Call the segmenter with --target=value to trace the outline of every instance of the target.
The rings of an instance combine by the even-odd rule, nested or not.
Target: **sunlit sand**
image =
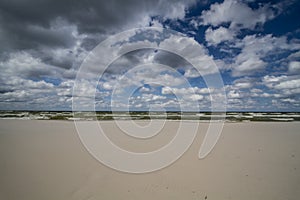
[[[262,199],[267,200],[298,199],[300,195],[300,145],[299,122],[261,122],[239,123],[226,123],[219,141],[211,153],[204,159],[198,160],[198,152],[209,123],[201,123],[196,139],[190,148],[181,158],[171,165],[161,170],[145,174],[132,174],[116,171],[105,166],[93,158],[82,145],[77,133],[73,122],[67,121],[8,120],[0,120],[0,199],[47,200],[60,200],[133,199],[244,199]],[[143,152],[154,150],[162,146],[171,139],[178,126],[178,121],[168,121],[163,132],[147,140],[137,140],[121,133],[113,121],[104,121],[101,125],[111,140],[119,146],[130,151]]]

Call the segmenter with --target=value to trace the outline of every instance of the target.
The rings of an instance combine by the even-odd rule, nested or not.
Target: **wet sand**
[[[219,141],[211,153],[204,159],[198,160],[198,152],[209,123],[201,123],[196,139],[186,153],[178,160],[168,167],[155,172],[144,174],[130,174],[117,171],[103,165],[93,158],[83,146],[76,132],[74,123],[69,121],[61,121],[9,120],[0,120],[0,199],[7,200],[60,200],[139,199],[163,199],[228,199],[245,200],[249,199],[276,200],[288,199],[293,200],[300,199],[300,122],[276,122],[226,123]],[[131,151],[144,152],[154,150],[162,146],[171,139],[178,126],[178,121],[168,121],[162,133],[148,140],[137,140],[122,134],[112,121],[103,121],[101,125],[112,141],[121,147]]]

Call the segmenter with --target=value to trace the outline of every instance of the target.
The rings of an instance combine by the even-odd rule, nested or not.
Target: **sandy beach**
[[[83,146],[76,132],[74,123],[69,121],[31,120],[7,120],[0,120],[0,199],[7,200],[76,200],[141,199],[145,200],[160,199],[201,199],[272,200],[281,199],[298,200],[300,195],[300,122],[261,122],[239,123],[226,123],[219,141],[211,153],[204,159],[198,160],[198,153],[209,123],[201,123],[195,140],[187,152],[178,160],[166,168],[155,172],[144,174],[132,174],[120,172],[105,166],[93,158]],[[178,121],[168,121],[162,133],[148,140],[138,140],[122,134],[113,121],[102,121],[101,125],[111,140],[119,146],[128,150],[139,152],[145,152],[157,149],[169,141],[178,126]]]

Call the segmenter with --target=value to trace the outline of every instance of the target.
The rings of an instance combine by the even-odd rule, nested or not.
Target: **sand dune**
[[[188,151],[178,160],[168,167],[155,172],[144,174],[129,174],[113,170],[96,161],[86,150],[80,141],[73,122],[66,121],[0,120],[0,199],[8,200],[70,200],[127,199],[231,199],[241,200],[260,199],[266,200],[299,199],[300,193],[300,122],[277,122],[225,123],[222,135],[214,149],[205,159],[199,160],[197,155],[205,133],[208,123],[201,123],[196,139]],[[172,135],[178,126],[178,121],[168,121],[162,133],[148,140],[136,140],[122,134],[112,121],[104,121],[101,125],[111,140],[121,147],[132,151],[145,152],[159,148],[172,138]]]

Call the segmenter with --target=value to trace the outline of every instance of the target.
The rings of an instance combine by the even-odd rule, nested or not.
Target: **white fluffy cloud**
[[[201,75],[213,74],[218,72],[218,69],[215,64],[213,56],[209,55],[207,48],[203,45],[202,45],[197,42],[192,38],[188,37],[180,37],[173,35],[171,37],[164,40],[160,43],[159,47],[164,48],[166,48],[175,53],[188,60],[193,66],[197,68],[197,69]]]
[[[207,25],[218,26],[224,23],[230,23],[230,28],[246,28],[253,29],[259,24],[264,24],[266,21],[275,17],[275,15],[269,4],[264,5],[259,7],[260,8],[254,9],[250,8],[247,4],[241,1],[233,0],[226,0],[221,3],[216,3],[210,6],[210,9],[206,11],[202,11],[201,18],[203,20],[202,24]]]
[[[222,42],[225,41],[230,41],[234,39],[235,35],[235,33],[228,29],[221,26],[221,27],[218,28],[214,30],[211,27],[206,30],[205,34],[205,38],[209,46],[210,45],[217,45]]]
[[[300,49],[300,43],[294,43],[288,42],[286,36],[279,37],[275,37],[270,34],[264,36],[254,35],[245,36],[242,40],[236,42],[234,47],[241,48],[241,53],[234,58],[234,62],[232,66],[232,75],[235,76],[251,75],[256,73],[256,72],[264,70],[268,63],[263,60],[268,56],[276,55],[279,53],[287,50],[290,51]]]
[[[201,74],[194,68],[187,68],[185,71],[184,76],[188,78],[195,78],[201,76]]]
[[[245,89],[253,87],[255,85],[255,81],[254,79],[246,78],[241,78],[236,80],[235,80],[232,85],[233,88],[240,89]]]
[[[288,71],[291,73],[300,73],[300,62],[298,61],[291,61],[288,66]]]
[[[284,75],[278,76],[268,75],[263,77],[263,84],[265,84],[268,88],[280,91],[281,94],[288,95],[300,94],[300,76],[298,75],[290,76]]]
[[[203,95],[196,94],[192,94],[189,98],[193,101],[198,101],[203,99],[204,98]]]
[[[286,80],[275,85],[274,88],[277,89],[295,89],[300,88],[300,79],[294,79],[290,80]]]
[[[239,76],[250,75],[263,70],[267,64],[258,57],[254,56],[252,58],[250,54],[249,57],[250,58],[242,59],[242,58],[238,56],[236,61],[235,64],[236,64],[233,69],[233,76]]]
[[[236,91],[231,90],[231,91],[228,92],[227,97],[231,99],[241,98],[240,94]]]
[[[38,78],[36,77],[55,75],[59,77],[60,73],[64,70],[55,67],[55,66],[48,65],[42,62],[41,59],[33,57],[33,56],[26,52],[17,52],[19,53],[10,54],[10,56],[8,60],[3,62],[0,62],[0,66],[1,72],[7,76],[14,76],[14,75],[26,78]]]
[[[113,2],[106,5],[116,8],[109,12],[99,2],[98,7],[92,6],[88,13],[78,16],[79,13],[58,12],[43,16],[34,20],[25,21],[18,19],[19,23],[1,23],[0,39],[3,43],[4,54],[0,54],[0,109],[70,109],[72,99],[81,98],[82,109],[89,109],[87,102],[94,101],[97,106],[107,106],[114,88],[127,92],[133,88],[136,88],[131,104],[136,108],[144,108],[150,105],[159,108],[171,106],[176,107],[180,104],[191,108],[195,102],[208,109],[214,99],[218,99],[216,89],[200,88],[202,81],[201,76],[209,79],[219,71],[215,64],[225,72],[226,91],[229,99],[229,108],[236,109],[256,108],[256,105],[265,106],[272,105],[270,99],[274,100],[274,105],[297,105],[300,92],[300,61],[300,47],[299,40],[294,37],[295,31],[281,36],[274,36],[262,30],[264,24],[282,12],[279,3],[257,3],[252,1],[236,0],[225,0],[220,3],[214,3],[209,9],[202,12],[200,16],[185,17],[191,5],[196,5],[194,0],[183,1],[182,0],[148,2],[138,1],[131,3],[119,1],[117,5]],[[121,40],[109,45],[100,52],[93,54],[97,59],[87,67],[83,74],[81,82],[81,90],[72,98],[72,89],[78,68],[90,50],[106,37],[127,29],[146,26],[175,28],[183,33],[172,35],[166,32],[144,33],[139,31],[129,34]],[[196,65],[200,73],[187,62],[177,62],[178,60],[168,57],[162,49],[167,49],[174,52],[175,56],[188,58],[192,65]],[[104,71],[110,56],[119,59],[113,62],[114,67],[108,68],[95,91],[95,84],[99,78],[97,74]],[[128,50],[134,50],[147,45],[154,49],[132,53],[121,56]],[[141,70],[131,70],[132,68],[149,63],[154,64]],[[204,36],[202,31],[196,32],[200,25],[205,26],[206,30]],[[121,108],[126,108],[127,104],[121,101],[115,103]],[[155,64],[168,65],[171,70],[166,70],[161,66],[154,66]],[[204,37],[206,42],[202,46],[198,37]],[[6,22],[6,14],[1,15],[2,22]],[[196,37],[181,37],[183,34],[198,36]],[[185,83],[190,80],[193,87]],[[85,23],[91,19],[96,19],[90,23]],[[96,91],[96,99],[91,99]],[[251,9],[249,2],[256,7]],[[176,94],[182,99],[175,99]],[[191,23],[196,27],[190,28]],[[211,93],[217,97],[211,97]]]

